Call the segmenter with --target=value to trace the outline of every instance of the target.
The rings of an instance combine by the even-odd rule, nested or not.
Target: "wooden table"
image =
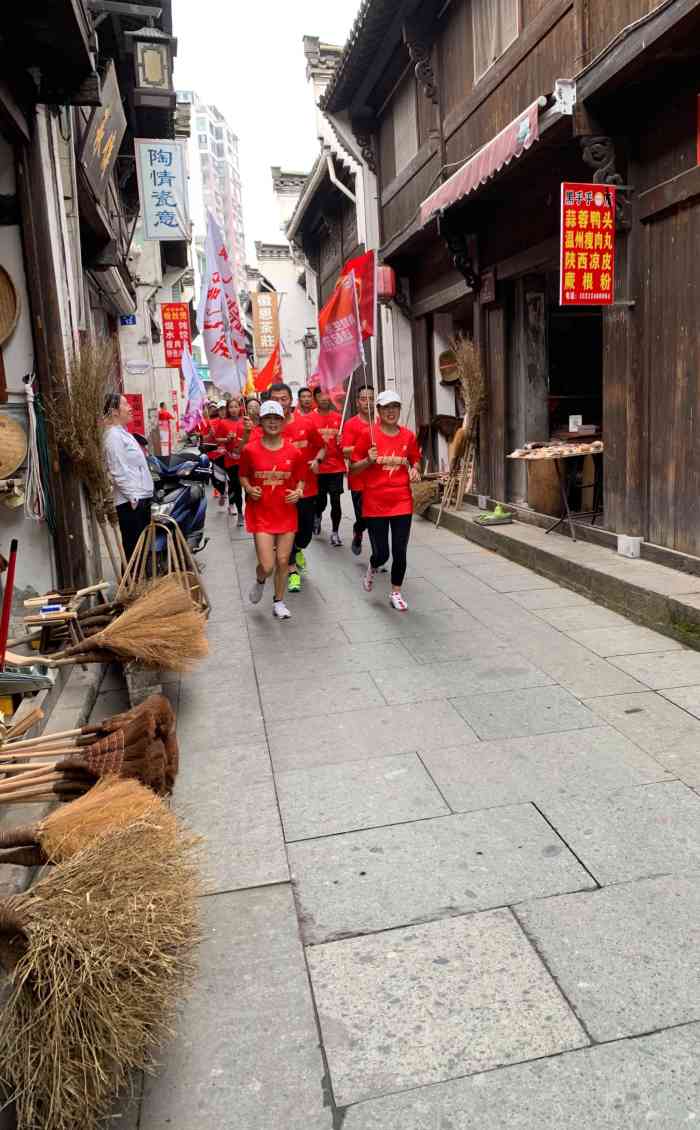
[[[597,472],[595,460],[602,457],[604,452],[601,446],[594,451],[573,450],[569,453],[562,450],[562,445],[556,445],[551,454],[546,453],[548,449],[546,447],[522,454],[511,454],[507,458],[531,463],[554,462],[564,511],[564,515],[544,532],[550,533],[566,521],[570,529],[572,540],[576,541],[574,522],[589,517],[595,522],[595,518],[602,512],[602,490],[600,476]],[[583,512],[572,512],[569,505],[566,477],[562,470],[562,461],[577,458],[583,459],[590,455],[594,461],[594,481],[593,510]]]

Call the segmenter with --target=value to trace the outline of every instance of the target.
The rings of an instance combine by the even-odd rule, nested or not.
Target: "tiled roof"
[[[347,108],[355,89],[382,42],[400,6],[396,0],[362,0],[361,6],[352,27],[334,74],[320,101],[321,109],[333,113]]]

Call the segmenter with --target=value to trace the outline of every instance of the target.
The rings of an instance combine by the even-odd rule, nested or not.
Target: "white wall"
[[[385,387],[397,390],[402,399],[402,411],[401,418],[404,425],[415,431],[415,412],[413,370],[412,335],[410,322],[396,306],[379,306],[382,335]]]

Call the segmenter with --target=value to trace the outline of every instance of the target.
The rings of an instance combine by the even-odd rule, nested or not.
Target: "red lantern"
[[[396,297],[396,274],[392,267],[384,265],[378,267],[377,274],[377,297],[379,302],[383,304],[388,304]]]

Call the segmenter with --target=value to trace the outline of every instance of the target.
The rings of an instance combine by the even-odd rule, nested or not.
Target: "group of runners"
[[[320,535],[324,511],[330,506],[331,546],[341,548],[341,503],[346,473],[354,510],[351,552],[360,556],[365,532],[370,542],[370,560],[361,582],[366,593],[372,591],[376,573],[391,559],[390,605],[399,612],[408,610],[402,591],[413,510],[411,482],[419,480],[421,454],[414,432],[400,425],[401,402],[398,393],[387,389],[375,397],[373,388],[365,385],[356,392],[357,413],[344,422],[328,394],[322,389],[301,388],[295,408],[290,387],[281,382],[272,385],[263,404],[257,397],[235,398],[219,403],[202,426],[202,435],[217,445],[210,456],[227,470],[229,511],[254,537],[257,559],[256,575],[248,597],[254,605],[261,601],[267,580],[274,579],[273,616],[286,620],[291,614],[285,602],[286,592],[299,593],[306,564],[305,552],[314,535]],[[218,501],[222,508],[227,504],[225,495]]]

